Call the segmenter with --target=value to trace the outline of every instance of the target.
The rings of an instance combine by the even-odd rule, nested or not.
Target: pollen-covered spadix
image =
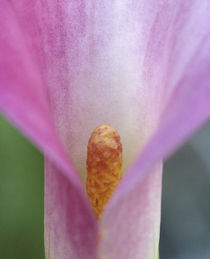
[[[87,156],[87,176],[86,187],[89,198],[94,211],[97,218],[100,218],[105,206],[107,203],[118,184],[121,178],[122,174],[122,145],[120,141],[120,137],[115,129],[108,125],[101,125],[95,129],[92,133],[88,143]]]

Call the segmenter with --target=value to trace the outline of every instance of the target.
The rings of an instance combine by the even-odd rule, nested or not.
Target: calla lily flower
[[[91,258],[124,259],[130,258],[157,259],[159,239],[162,163],[180,144],[208,119],[210,112],[210,0],[189,0],[165,1],[127,0],[114,1],[110,0],[90,1],[82,0],[32,0],[12,1],[1,0],[0,17],[0,109],[45,155],[45,250],[47,259]],[[124,166],[124,175],[119,186],[106,207],[101,219],[97,221],[89,204],[84,186],[86,175],[85,167],[87,143],[92,129],[101,124],[109,124],[116,128],[120,135],[123,148]]]

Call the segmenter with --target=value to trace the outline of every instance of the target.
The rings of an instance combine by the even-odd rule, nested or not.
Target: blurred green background
[[[32,144],[28,141],[4,119],[0,116],[0,259],[44,259],[43,218],[43,197],[44,189],[43,160],[43,156],[34,148]]]
[[[164,168],[162,208],[161,241],[160,239],[160,259],[210,259],[209,236],[209,227],[210,220],[209,209],[210,187],[209,189],[210,166],[210,125],[208,124],[167,161]],[[43,156],[16,130],[4,119],[0,115],[0,228],[0,259],[44,259],[43,223],[43,197],[44,191]]]

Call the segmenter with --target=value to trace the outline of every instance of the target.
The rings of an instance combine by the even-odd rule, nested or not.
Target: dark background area
[[[207,124],[186,143],[165,163],[164,170],[163,184],[162,201],[162,219],[161,230],[160,253],[160,259],[210,259],[210,175],[210,124]]]
[[[210,239],[209,235],[210,215],[210,206],[209,206],[210,194],[210,124],[208,124],[194,136],[165,163],[163,181],[162,216],[160,247],[160,259],[210,259]],[[43,196],[44,192],[43,157],[27,140],[4,119],[0,116],[0,259],[44,259],[43,222]]]

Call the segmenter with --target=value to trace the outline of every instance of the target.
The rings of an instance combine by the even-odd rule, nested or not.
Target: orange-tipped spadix
[[[92,133],[88,143],[87,152],[87,178],[86,185],[87,193],[94,211],[97,218],[100,218],[104,208],[118,184],[121,178],[122,174],[122,146],[120,141],[120,137],[115,129],[108,125],[101,125],[95,129]]]

